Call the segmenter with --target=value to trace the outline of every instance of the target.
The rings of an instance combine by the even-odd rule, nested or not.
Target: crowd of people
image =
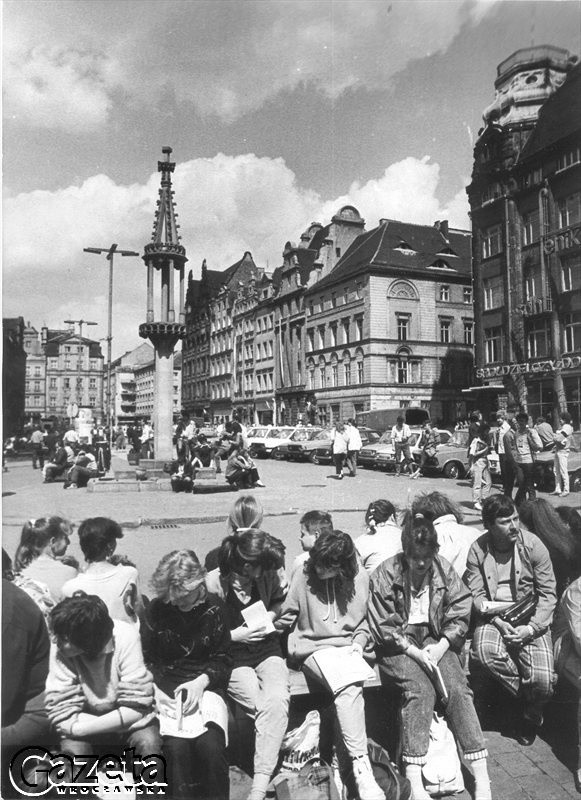
[[[174,550],[161,557],[146,590],[137,567],[115,551],[124,534],[117,522],[104,517],[85,519],[77,529],[84,567],[66,554],[74,526],[58,516],[26,521],[13,561],[3,550],[3,797],[11,796],[5,768],[15,750],[52,741],[53,751],[82,756],[130,746],[139,754],[164,754],[169,798],[205,797],[221,800],[229,798],[228,705],[235,703],[254,721],[253,781],[248,800],[264,800],[279,760],[279,751],[288,726],[290,697],[289,668],[302,671],[309,686],[326,694],[334,712],[340,747],[339,770],[354,778],[360,800],[382,800],[385,796],[374,777],[368,753],[363,682],[348,672],[350,661],[361,657],[376,665],[383,685],[401,693],[399,741],[402,765],[416,800],[429,798],[423,779],[434,709],[442,702],[442,688],[434,668],[438,667],[446,692],[443,711],[473,777],[473,798],[489,800],[493,795],[488,774],[486,743],[463,661],[466,641],[470,641],[471,670],[477,667],[521,704],[516,738],[523,747],[533,743],[561,672],[579,689],[581,670],[581,514],[570,508],[554,508],[545,500],[528,501],[518,511],[510,498],[500,493],[482,500],[482,531],[465,525],[459,507],[442,492],[419,494],[404,512],[384,498],[370,503],[364,518],[365,531],[356,538],[336,528],[329,512],[311,509],[300,518],[301,555],[285,566],[285,545],[263,529],[263,510],[254,495],[239,495],[230,512],[223,541],[201,561],[193,549]],[[333,692],[327,657],[330,651],[342,684]]]

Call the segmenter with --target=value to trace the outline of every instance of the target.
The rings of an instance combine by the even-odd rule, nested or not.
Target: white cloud
[[[437,198],[439,166],[424,159],[407,158],[388,167],[382,176],[364,184],[354,183],[344,196],[327,200],[297,184],[295,176],[282,159],[259,158],[252,154],[233,156],[219,154],[211,159],[196,159],[178,165],[174,175],[175,196],[183,241],[195,275],[204,257],[211,269],[224,269],[250,250],[258,263],[272,269],[281,263],[281,253],[286,240],[296,240],[314,219],[324,223],[344,204],[354,204],[365,218],[369,231],[382,216],[428,224],[448,217],[452,226],[467,226],[467,206],[463,191],[444,205]],[[34,324],[61,325],[64,318],[88,318],[100,323],[96,338],[106,336],[107,261],[102,257],[82,253],[84,246],[108,247],[114,241],[122,247],[141,251],[150,238],[160,175],[154,172],[144,184],[119,185],[105,175],[93,176],[81,184],[52,192],[35,191],[4,200],[4,305],[6,315],[23,315]],[[117,258],[115,262],[115,320],[114,324],[115,354],[138,343],[137,328],[145,317],[145,267],[138,258]]]

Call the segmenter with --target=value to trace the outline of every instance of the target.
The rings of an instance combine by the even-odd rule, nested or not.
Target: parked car
[[[447,478],[462,478],[468,475],[469,468],[467,452],[468,448],[468,429],[462,429],[454,432],[449,441],[438,446],[436,456],[425,464],[425,470],[430,473],[441,474]],[[492,480],[500,480],[500,474],[499,459],[496,451],[491,451],[488,457],[488,462],[491,474]],[[419,453],[415,458],[419,463]]]
[[[258,440],[254,440],[249,449],[252,457],[257,458],[265,458],[272,457],[273,451],[281,445],[289,443],[292,435],[298,429],[297,425],[293,427],[273,427],[268,431],[266,436]]]
[[[555,487],[555,479],[553,467],[554,455],[551,451],[544,451],[537,454],[535,462],[536,482],[538,488],[544,491],[553,491]],[[581,431],[577,431],[572,434],[572,439],[568,462],[568,469],[570,480],[570,492],[581,492]]]
[[[328,442],[321,443],[310,453],[310,462],[317,464],[331,463],[332,459],[332,443],[330,439]],[[380,437],[379,432],[365,427],[360,427],[359,430],[363,446],[374,443],[379,441]]]
[[[379,469],[394,470],[396,466],[395,457],[395,452],[391,442],[391,432],[390,430],[389,443],[381,446],[376,452],[375,462],[374,466]],[[420,444],[422,429],[412,428],[409,442],[412,459],[419,463],[421,451]],[[452,435],[448,430],[442,429],[435,429],[438,433],[440,437],[440,443],[446,443],[451,439]]]
[[[253,448],[256,444],[265,440],[272,426],[268,425],[263,426],[257,426],[246,429],[246,439],[249,449]]]
[[[280,445],[276,450],[274,457],[279,460],[283,459],[300,461],[307,460],[313,447],[313,441],[322,434],[326,434],[322,439],[328,439],[328,430],[323,431],[320,427],[305,427],[297,429],[292,436],[290,442],[285,445]]]

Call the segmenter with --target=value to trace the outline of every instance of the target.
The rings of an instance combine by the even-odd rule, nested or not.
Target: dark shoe
[[[537,725],[527,719],[523,719],[521,723],[520,729],[517,733],[516,740],[521,746],[527,747],[532,745],[536,738],[539,729]]]

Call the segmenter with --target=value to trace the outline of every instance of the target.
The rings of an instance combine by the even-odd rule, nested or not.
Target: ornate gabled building
[[[449,229],[446,222],[438,222],[434,227],[381,219],[379,226],[357,237],[331,271],[306,290],[306,354],[307,390],[316,396],[316,420],[324,425],[372,409],[421,405],[429,409],[434,420],[447,425],[465,413],[460,389],[469,383],[472,367],[472,285],[469,232]]]
[[[533,417],[555,415],[567,406],[579,428],[581,417],[581,68],[566,50],[546,45],[518,50],[498,66],[495,101],[484,111],[484,124],[475,147],[472,180],[468,192],[473,224],[473,259],[475,283],[476,374],[483,386],[475,395],[485,411],[500,406],[526,409]]]

